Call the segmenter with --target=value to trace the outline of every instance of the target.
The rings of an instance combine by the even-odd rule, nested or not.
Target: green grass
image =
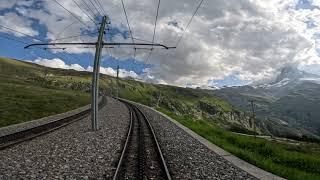
[[[207,121],[199,120],[194,120],[187,116],[179,116],[163,108],[157,109],[163,112],[208,140],[240,158],[263,169],[288,179],[299,180],[309,180],[320,179],[320,155],[319,151],[311,151],[310,147],[304,147],[274,142],[259,138],[250,137],[233,134],[233,133],[226,131]],[[311,145],[315,146],[319,148],[319,145]]]
[[[36,119],[64,112],[89,104],[89,95],[82,92],[78,92],[67,90],[58,90],[39,87],[38,86],[26,85],[8,83],[4,83],[0,82],[0,94],[2,95],[0,101],[0,110],[1,108],[0,117],[0,127],[6,126]]]
[[[205,97],[201,98],[201,101],[205,102],[205,103],[217,105],[221,107],[225,112],[229,112],[232,111],[232,106],[230,104],[223,100],[216,97]]]
[[[0,127],[1,127],[24,122],[40,118],[69,111],[88,104],[90,99],[89,94],[81,91],[51,87],[42,86],[42,82],[38,83],[31,79],[40,77],[45,68],[40,66],[19,61],[11,60],[4,58],[0,58],[0,95],[1,93],[0,102]],[[51,69],[51,72],[59,71]]]
[[[223,116],[219,117],[201,116],[199,112],[211,113],[212,108],[216,112],[221,113],[240,112],[223,100],[207,93],[205,91],[171,86],[148,84],[135,81],[123,79],[119,81],[119,89],[120,97],[141,103],[150,106],[155,106],[159,97],[160,93],[162,98],[159,110],[163,112],[213,143],[241,158],[261,168],[283,177],[290,179],[320,179],[320,145],[308,144],[297,146],[270,141],[263,139],[237,135],[223,129],[218,125],[222,124],[225,126],[231,122],[224,122]],[[79,72],[71,70],[53,69],[40,66],[24,62],[0,58],[0,127],[35,119],[71,110],[89,103],[89,95],[91,75],[87,72]],[[100,87],[105,93],[115,95],[116,80],[112,77],[101,75]],[[232,125],[233,129],[238,129],[242,127]]]

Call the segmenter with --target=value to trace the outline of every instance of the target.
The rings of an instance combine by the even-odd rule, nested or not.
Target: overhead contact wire
[[[161,0],[158,0],[158,3],[157,8],[155,21],[154,26],[153,36],[152,39],[152,43],[154,43],[155,39],[157,24],[158,19],[159,11]],[[151,49],[151,50],[145,62],[147,63],[149,60],[152,54],[153,50],[153,45]]]
[[[204,0],[200,0],[200,2],[197,7],[188,23],[183,32],[178,40],[176,44],[176,46],[177,48],[180,43],[186,31],[190,25],[193,19],[197,13],[202,4]]]

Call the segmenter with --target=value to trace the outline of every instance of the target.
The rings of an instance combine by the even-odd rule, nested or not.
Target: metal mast
[[[175,47],[169,47],[162,44],[152,43],[127,43],[115,42],[111,43],[105,42],[103,41],[104,33],[105,28],[109,20],[107,16],[104,16],[100,26],[98,40],[97,42],[89,42],[75,43],[71,42],[53,43],[36,43],[30,44],[24,47],[25,49],[36,46],[54,46],[58,45],[67,46],[84,46],[82,45],[96,46],[96,50],[95,55],[93,73],[92,83],[91,96],[92,120],[91,128],[94,131],[98,130],[99,126],[98,125],[98,108],[99,88],[99,81],[100,61],[102,49],[105,46],[134,46],[136,49],[136,45],[137,46],[147,47],[145,46],[159,47],[164,49],[168,49],[177,48]],[[117,98],[118,96],[118,87],[117,89]],[[65,47],[63,48],[59,48],[62,49],[66,49]],[[45,48],[49,49],[50,48],[44,47],[45,50]]]
[[[117,98],[119,98],[119,64],[117,67],[117,77],[116,81],[117,87]]]
[[[98,108],[99,88],[99,79],[100,65],[101,53],[103,46],[103,40],[104,32],[107,21],[108,18],[105,15],[102,20],[99,32],[98,40],[96,44],[96,49],[94,62],[93,73],[92,84],[91,101],[92,117],[91,122],[92,130],[94,131],[98,130],[98,121],[97,123],[98,115]]]
[[[252,126],[253,124],[254,134],[255,139],[256,137],[256,133],[255,118],[255,112],[254,105],[255,107],[254,102],[254,100],[249,100],[250,104],[251,103],[252,117],[252,124],[253,122]]]

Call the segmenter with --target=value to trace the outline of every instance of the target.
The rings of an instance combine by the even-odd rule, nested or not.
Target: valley
[[[130,78],[119,79],[119,97],[138,102],[154,108],[164,113],[208,140],[242,159],[263,169],[283,177],[291,179],[314,179],[319,177],[319,144],[273,137],[277,135],[287,137],[290,132],[293,138],[297,139],[301,129],[307,134],[311,134],[306,127],[298,129],[298,124],[293,124],[287,120],[276,118],[282,111],[274,111],[268,122],[263,118],[272,107],[276,107],[273,103],[288,103],[279,101],[280,97],[273,97],[269,91],[258,91],[259,88],[247,86],[241,87],[232,87],[213,91],[211,90],[186,88],[164,85],[143,83]],[[91,73],[68,70],[49,68],[26,62],[5,58],[0,58],[0,69],[1,79],[0,88],[2,94],[8,94],[0,99],[2,109],[0,118],[1,126],[24,122],[38,118],[67,111],[89,103],[91,82]],[[115,96],[117,91],[116,84],[116,78],[101,74],[100,85],[101,94]],[[248,101],[253,97],[257,105],[257,111],[258,117],[256,122],[258,138],[253,137],[254,132]],[[316,141],[309,138],[303,139],[299,140]],[[17,113],[20,109],[27,109]],[[43,106],[34,106],[39,104]]]
[[[320,131],[319,132],[320,122],[319,120],[320,116],[318,109],[320,102],[319,93],[320,91],[319,76],[301,71],[293,67],[289,68],[284,68],[278,76],[275,81],[268,84],[249,86],[250,85],[239,87],[228,87],[211,93],[226,100],[233,105],[245,111],[250,111],[249,100],[254,100],[256,106],[257,122],[257,126],[264,130],[264,134],[303,140],[317,141],[319,139]]]

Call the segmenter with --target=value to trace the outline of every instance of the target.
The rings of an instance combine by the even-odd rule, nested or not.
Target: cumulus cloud
[[[78,64],[69,64],[71,65],[66,64],[63,60],[59,59],[40,59],[40,58],[33,61],[28,61],[30,62],[44,66],[53,68],[68,69],[72,69],[78,71],[87,71],[91,72],[93,71],[93,67],[89,66],[86,68],[85,68]],[[133,71],[128,71],[124,69],[119,69],[119,77],[122,78],[129,77],[133,78],[138,79],[144,76],[143,74],[141,77]],[[117,74],[116,70],[110,67],[100,67],[100,73],[108,75],[113,76],[115,77]]]
[[[174,50],[154,50],[149,62],[152,66],[145,75],[146,79],[166,83],[184,86],[187,83],[200,84],[207,84],[208,80],[221,79],[228,76],[233,75],[242,80],[253,82],[272,78],[280,68],[289,65],[299,65],[305,66],[313,64],[319,64],[320,60],[315,48],[319,48],[319,38],[315,34],[320,32],[320,8],[306,9],[296,8],[300,0],[230,0],[226,1],[216,0],[206,0],[203,4],[183,38],[178,48]],[[199,1],[189,0],[178,1],[162,0],[160,7],[156,38],[156,42],[163,43],[170,46],[175,45]],[[65,27],[77,21],[53,1],[41,1],[42,8],[34,9],[21,6],[19,12],[27,18],[37,19],[39,23],[47,27],[46,39],[54,40],[60,31],[60,37],[82,33],[85,28],[81,23],[77,22],[64,31]],[[128,13],[130,23],[134,37],[150,40],[152,39],[156,6],[156,1],[144,0],[135,1],[129,0],[124,0]],[[108,0],[101,0],[103,5],[111,20],[112,26],[122,31],[127,31],[126,22],[120,1]],[[90,21],[72,1],[60,1],[60,3],[88,24],[93,25]],[[117,48],[112,50],[112,55],[121,60],[130,57],[133,53],[132,49]],[[144,50],[137,50],[137,59],[141,61],[145,60],[149,53]],[[68,52],[79,53],[94,53],[94,50],[73,48]],[[130,42],[130,39],[126,39],[121,36],[115,36],[112,41]],[[101,68],[101,72],[114,74],[114,70]],[[89,41],[95,41],[96,37],[87,36],[84,40]],[[309,1],[314,6],[319,6],[319,0]],[[81,42],[80,38],[74,38],[72,42]],[[314,24],[313,28],[308,27],[308,22]]]
[[[35,36],[39,34],[38,31],[34,30],[31,25],[32,25],[32,21],[31,20],[27,20],[23,17],[11,12],[3,15],[1,16],[0,14],[0,24],[3,26],[5,26],[16,30],[23,33],[25,33],[23,34],[16,32],[4,28],[0,28],[0,32],[13,33],[13,35],[18,36],[16,37],[21,37],[25,36],[24,34],[27,34],[31,36]]]
[[[66,63],[60,59],[39,59],[41,58],[37,59],[33,61],[31,61],[31,62],[44,66],[54,68],[69,69],[73,69],[79,71],[85,71],[85,70],[82,66],[78,64],[74,64],[68,65]]]
[[[0,3],[0,8],[3,9],[12,8],[15,4],[17,2],[13,1],[4,1]]]
[[[315,49],[317,44],[313,37],[314,33],[319,31],[318,27],[309,30],[306,25],[307,20],[313,20],[315,24],[319,23],[319,9],[307,10],[297,10],[295,7],[298,1],[290,0],[257,1],[243,0],[224,1],[212,0],[204,3],[185,35],[178,49],[167,51],[159,50],[154,52],[149,62],[154,65],[149,71],[149,75],[157,79],[161,79],[171,84],[182,85],[188,82],[196,84],[205,84],[211,79],[220,79],[233,74],[245,81],[259,81],[273,78],[274,74],[281,68],[288,65],[311,64],[320,62]],[[156,38],[157,42],[174,45],[179,37],[182,30],[190,18],[198,2],[188,0],[183,2],[162,1]],[[155,10],[153,1],[141,1],[137,3],[133,1],[125,1],[128,8],[134,36],[151,39]],[[118,54],[129,55],[131,51],[119,50]],[[111,15],[119,16],[118,12]],[[113,8],[118,7],[116,2]],[[144,58],[145,54],[140,55]]]
[[[119,77],[122,78],[129,77],[136,78],[134,79],[140,78],[138,74],[137,74],[133,71],[128,71],[124,69],[119,69]],[[117,73],[118,72],[114,69],[110,67],[100,67],[100,73],[108,75],[115,77],[116,77]],[[91,72],[93,71],[93,67],[89,66],[88,66],[86,70]]]

